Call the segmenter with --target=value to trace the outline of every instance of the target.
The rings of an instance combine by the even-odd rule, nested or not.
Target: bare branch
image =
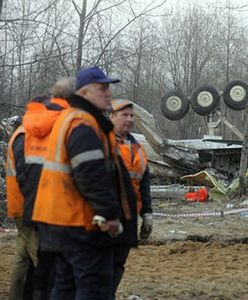
[[[137,19],[144,15],[145,15],[149,12],[160,7],[165,3],[168,1],[166,0],[164,1],[158,5],[154,7],[149,8],[151,5],[151,3],[148,4],[140,14],[136,15],[134,13],[134,17],[126,24],[117,31],[107,43],[103,49],[96,62],[95,65],[98,65],[100,60],[102,57],[106,49],[115,38],[126,28]]]
[[[58,38],[54,37],[55,41],[59,54],[58,56],[62,66],[63,66],[63,67],[65,71],[68,76],[70,75],[70,73],[67,68],[64,62],[63,57],[64,56],[61,51],[60,47],[57,41],[57,39]]]
[[[80,16],[80,11],[77,4],[76,4],[74,0],[72,0],[72,3],[79,16]]]

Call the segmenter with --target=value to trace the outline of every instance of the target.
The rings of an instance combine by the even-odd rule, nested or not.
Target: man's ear
[[[109,114],[109,118],[112,122],[114,115],[114,114],[115,113],[111,112]]]
[[[87,89],[83,87],[80,89],[80,95],[83,97],[87,95]]]

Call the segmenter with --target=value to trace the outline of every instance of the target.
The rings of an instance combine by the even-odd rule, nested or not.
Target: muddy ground
[[[154,231],[149,241],[140,245],[137,249],[133,249],[128,259],[124,277],[118,291],[118,300],[131,299],[155,300],[174,299],[190,300],[219,299],[248,299],[248,217],[237,213],[223,216],[195,216],[180,218],[160,216],[154,216]],[[154,199],[154,212],[163,214],[188,213],[202,213],[230,211],[225,202],[213,201],[204,203],[188,204],[181,200],[162,201]],[[15,233],[0,233],[0,300],[7,300],[7,295],[11,265],[14,256],[15,238]],[[240,203],[234,202],[234,208],[238,208]]]

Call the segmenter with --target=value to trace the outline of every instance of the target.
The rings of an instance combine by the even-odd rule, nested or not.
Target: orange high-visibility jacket
[[[124,143],[119,143],[118,145],[121,156],[124,162],[126,167],[128,170],[132,181],[133,187],[137,195],[137,206],[138,212],[140,212],[142,208],[142,201],[140,189],[140,184],[147,166],[148,164],[146,155],[143,146],[138,143],[133,143],[129,140],[126,140],[122,142]]]
[[[51,110],[41,103],[32,102],[27,105],[27,110],[23,118],[23,125],[26,131],[25,136],[25,147],[24,152],[25,158],[25,162],[30,164],[32,163],[43,164],[45,154],[46,154],[49,135],[57,119],[61,114],[63,109],[70,107],[70,105],[64,99],[58,98],[52,98],[49,102],[53,104],[57,104],[60,110]]]
[[[72,172],[73,168],[85,161],[92,159],[92,154],[88,152],[89,158],[84,153],[75,157],[75,161],[69,161],[66,149],[66,142],[72,130],[80,124],[84,124],[92,128],[102,142],[103,148],[102,158],[108,159],[110,150],[113,158],[117,159],[117,146],[114,133],[108,133],[109,141],[94,117],[90,114],[82,110],[70,107],[63,112],[56,122],[49,139],[48,150],[41,175],[34,208],[33,216],[33,220],[53,225],[68,226],[81,226],[88,230],[97,230],[97,227],[92,225],[93,212],[91,207],[79,192],[73,179]]]
[[[14,157],[12,146],[16,138],[19,134],[24,134],[25,130],[23,126],[19,126],[16,130],[11,137],[9,141],[7,153],[6,164],[6,184],[7,202],[7,206],[8,216],[13,218],[18,217],[22,217],[23,215],[23,210],[24,198],[20,190],[18,183],[16,179],[16,173]]]
[[[57,118],[61,113],[61,111],[49,110],[43,103],[32,102],[27,105],[27,109],[23,119],[23,124],[14,133],[9,141],[7,157],[7,175],[6,179],[7,197],[8,217],[23,217],[23,207],[25,195],[23,195],[19,187],[16,177],[16,173],[13,149],[13,144],[19,134],[21,133],[25,134],[24,146],[25,164],[43,164],[44,158],[46,151],[49,134]],[[64,99],[56,98],[52,98],[49,103],[57,104],[62,109],[70,106]]]

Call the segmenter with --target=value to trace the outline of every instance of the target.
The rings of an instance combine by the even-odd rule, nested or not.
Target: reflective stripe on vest
[[[140,172],[140,173],[135,172],[131,171],[130,170],[129,174],[131,178],[132,179],[136,179],[140,181],[142,180],[143,175],[144,174]]]
[[[45,161],[44,157],[36,156],[26,156],[25,159],[25,163],[28,164],[36,164],[43,165],[43,167],[50,170],[59,171],[66,173],[71,173],[72,170],[70,165],[66,164],[64,164],[57,162],[45,162]]]
[[[16,176],[16,171],[15,167],[14,158],[12,147],[15,140],[17,136],[21,133],[25,133],[25,128],[24,130],[23,126],[19,126],[13,134],[9,142],[7,155],[6,162],[6,175],[9,176]]]
[[[57,171],[68,174],[72,173],[72,169],[70,165],[66,164],[64,164],[57,162],[45,162],[43,168],[44,169],[56,172]]]
[[[143,153],[141,148],[139,148],[138,153],[140,160],[141,165],[141,169],[142,177],[144,173],[146,168],[146,165]]]
[[[141,148],[140,147],[137,153],[137,156],[138,154],[141,169],[140,172],[136,172],[132,171],[129,172],[131,178],[140,181],[142,180],[144,172],[145,172],[146,166],[145,162]]]
[[[25,156],[25,163],[28,164],[38,164],[43,165],[44,163],[44,157],[38,156]]]
[[[137,152],[135,153],[134,153],[132,145],[133,146],[136,144],[131,144],[131,142],[129,139],[122,144],[119,145],[121,149],[124,145],[127,147],[128,147],[131,160],[131,162],[130,160],[131,165],[127,165],[129,172],[130,177],[139,181],[141,181],[143,177],[144,171],[145,173],[146,165],[144,155],[140,146],[137,147],[139,147]],[[135,170],[136,171],[133,170],[135,161],[139,160],[139,165],[140,165],[139,169],[141,169],[139,171]],[[126,158],[124,154],[123,160],[128,164],[128,161],[126,161]],[[137,170],[137,165],[136,168]]]
[[[23,207],[24,199],[19,187],[19,185],[16,179],[16,172],[14,159],[14,155],[12,147],[15,140],[18,135],[25,132],[24,128],[21,125],[13,134],[9,141],[6,162],[6,184],[7,204],[8,216],[11,217],[22,217],[23,215]]]
[[[93,150],[81,153],[77,155],[71,159],[71,164],[73,169],[75,168],[82,163],[91,161],[93,160],[104,159],[104,154],[102,150],[96,149],[98,150]]]
[[[7,164],[6,175],[9,176],[16,176],[16,171],[13,160],[12,161],[9,155],[7,157]]]

